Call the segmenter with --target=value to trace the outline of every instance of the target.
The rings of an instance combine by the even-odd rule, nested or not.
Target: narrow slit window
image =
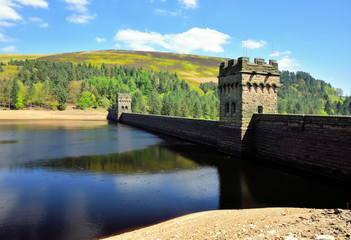
[[[263,113],[263,106],[258,106],[258,113],[261,113],[259,114]]]
[[[232,114],[236,112],[236,107],[235,103],[232,103],[231,106],[231,112]]]
[[[225,112],[228,113],[229,113],[229,103],[226,103],[225,106]]]

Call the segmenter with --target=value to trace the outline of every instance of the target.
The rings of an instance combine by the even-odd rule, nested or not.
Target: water
[[[212,149],[177,139],[154,134],[122,124],[117,125],[102,121],[0,121],[0,239],[92,239],[111,235],[193,212],[217,209],[267,207],[286,207],[345,208],[350,198],[350,192],[331,186],[308,180],[303,177],[254,164],[219,153]]]

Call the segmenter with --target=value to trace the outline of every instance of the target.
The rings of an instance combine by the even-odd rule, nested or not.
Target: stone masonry
[[[259,58],[255,58],[254,63],[250,63],[248,57],[242,57],[237,60],[229,60],[231,61],[221,63],[219,70],[219,84],[218,84],[220,100],[220,121],[237,124],[241,126],[241,138],[243,141],[251,120],[254,113],[265,113],[272,114],[277,113],[277,93],[280,80],[280,76],[278,68],[278,64],[275,60],[270,60],[268,65],[264,60]]]
[[[122,113],[130,113],[132,112],[131,108],[131,104],[132,98],[130,93],[118,93],[116,97],[116,106],[112,106],[109,110],[109,112],[107,118],[109,120],[118,121]]]
[[[118,93],[116,98],[116,102],[117,108],[118,113],[123,113],[123,112],[127,113],[131,113],[131,102],[132,98],[130,93]]]

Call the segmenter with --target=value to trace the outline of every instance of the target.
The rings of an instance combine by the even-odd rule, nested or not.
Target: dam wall
[[[127,113],[123,113],[119,119],[120,122],[130,125],[150,130],[164,134],[166,134],[199,143],[212,146],[217,148],[217,131],[212,131],[217,129],[220,122],[207,120],[195,119],[176,117],[172,117],[156,115],[150,115]]]
[[[239,124],[197,119],[152,115],[137,114],[129,113],[122,113],[119,119],[120,122],[134,126],[177,137],[214,147],[223,152],[226,152],[238,156],[255,156],[261,159],[326,176],[331,177],[337,180],[351,182],[351,117],[300,115],[254,114],[244,136],[242,136],[242,128]]]
[[[253,119],[254,133],[254,145],[255,155],[271,161],[324,175],[333,176],[341,180],[351,181],[351,117],[302,115],[255,114]]]

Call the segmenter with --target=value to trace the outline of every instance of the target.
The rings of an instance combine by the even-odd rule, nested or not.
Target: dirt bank
[[[30,120],[35,119],[43,119],[58,120],[62,119],[69,120],[106,120],[107,114],[108,112],[104,110],[85,110],[87,111],[79,110],[53,111],[36,110],[0,110],[0,120],[11,120],[15,119],[22,120],[26,119]]]
[[[351,231],[351,210],[329,210],[290,208],[264,208],[262,209],[232,210],[222,210],[203,212],[187,215],[149,227],[108,238],[109,240],[146,239],[239,239],[281,239],[286,240],[309,239],[350,239]]]

